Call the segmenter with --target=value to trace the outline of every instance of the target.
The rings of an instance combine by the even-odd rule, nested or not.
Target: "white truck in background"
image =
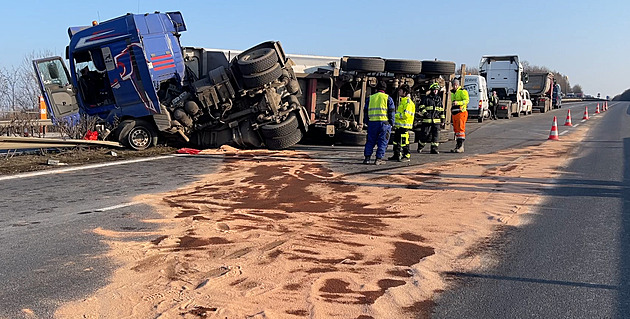
[[[526,114],[530,113],[527,103],[523,104],[523,96],[524,84],[528,79],[527,74],[523,72],[523,67],[517,55],[507,55],[503,56],[483,56],[480,62],[479,69],[480,75],[485,77],[487,86],[489,91],[496,91],[499,98],[499,104],[497,108],[497,116],[508,119],[512,116],[518,117],[522,113]]]

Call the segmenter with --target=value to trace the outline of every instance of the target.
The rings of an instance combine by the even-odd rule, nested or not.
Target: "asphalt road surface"
[[[0,176],[0,282],[4,283],[0,295],[0,318],[19,318],[24,316],[24,309],[31,309],[41,318],[51,317],[56,307],[61,303],[86,296],[104,284],[116,266],[100,256],[108,249],[92,231],[96,227],[120,231],[134,231],[151,230],[153,226],[139,222],[144,218],[151,217],[153,213],[150,207],[133,203],[132,199],[135,195],[168,191],[188,184],[203,174],[211,173],[221,160],[221,156],[205,156],[166,157],[156,160],[57,173],[9,178]],[[554,114],[562,123],[568,107],[573,108],[574,119],[581,118],[585,103],[567,104],[561,109],[543,114],[535,113],[524,117],[480,123],[473,119],[467,123],[466,154],[445,153],[455,145],[452,141],[440,146],[442,153],[437,155],[412,153],[412,161],[408,163],[389,162],[383,166],[362,165],[363,147],[356,147],[299,145],[294,148],[308,153],[313,161],[321,162],[335,171],[344,174],[385,174],[392,170],[404,170],[408,167],[479,154],[490,153],[503,149],[540,144],[547,139]],[[580,194],[563,196],[574,200],[593,201],[592,193],[586,193],[587,184],[574,189],[559,183],[557,192],[584,191]],[[625,106],[617,106],[604,116],[612,121],[614,111],[625,116]],[[606,144],[589,143],[593,148],[605,145],[616,145],[612,136],[608,135]],[[593,281],[599,285],[620,287],[621,283]],[[601,193],[607,192],[608,184],[593,186]],[[621,194],[607,198],[620,200]],[[609,189],[610,193],[618,194],[620,190]],[[601,172],[596,179],[604,182]],[[613,164],[598,163],[601,167]],[[624,252],[626,257],[630,254],[627,248]],[[560,126],[560,135],[566,130]],[[605,213],[601,207],[595,211]],[[150,238],[135,238],[145,241]],[[603,251],[609,247],[598,247]],[[629,286],[627,277],[624,285]],[[626,218],[626,228],[630,227]]]
[[[580,156],[569,164],[564,175],[555,182],[556,187],[548,190],[547,199],[528,226],[509,230],[490,244],[499,266],[470,273],[455,272],[448,274],[458,288],[446,292],[438,299],[433,318],[630,318],[630,108],[628,103],[611,103],[612,108],[592,123],[593,127],[577,151]]]

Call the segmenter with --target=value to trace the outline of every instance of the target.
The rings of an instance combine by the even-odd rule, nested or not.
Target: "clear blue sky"
[[[630,50],[630,2],[626,1],[406,1],[272,1],[187,1],[137,0],[87,1],[69,0],[57,2],[23,0],[6,3],[3,7],[0,59],[0,68],[20,64],[28,53],[46,50],[62,54],[68,42],[67,26],[89,25],[92,20],[106,20],[128,13],[181,11],[188,28],[181,38],[182,45],[226,49],[245,49],[265,40],[280,40],[288,53],[312,54],[333,56],[352,55],[379,56],[388,58],[433,59],[448,60],[477,67],[482,55],[518,54],[522,60],[567,74],[571,84],[581,84],[586,94],[616,95],[630,88],[628,54]]]

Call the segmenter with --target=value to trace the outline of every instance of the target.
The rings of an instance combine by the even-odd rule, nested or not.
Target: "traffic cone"
[[[559,140],[558,130],[557,125],[557,119],[555,115],[553,121],[553,122],[548,140]]]
[[[585,112],[584,110],[583,120],[588,120],[589,118],[588,112],[588,108],[589,107],[585,106]]]
[[[595,110],[594,114],[600,114],[600,106],[598,102],[597,104],[596,111]]]
[[[605,102],[604,103],[604,111],[607,111],[608,107],[608,105],[607,101]]]
[[[570,108],[567,113],[566,121],[565,122],[564,126],[572,126],[571,113]]]

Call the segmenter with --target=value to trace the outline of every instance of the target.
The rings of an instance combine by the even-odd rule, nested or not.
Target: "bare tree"
[[[467,66],[465,71],[467,75],[478,75],[479,73],[479,69],[476,67],[471,67]],[[461,75],[461,70],[459,67],[456,71],[457,76],[458,75]]]
[[[583,89],[582,89],[581,85],[577,84],[572,87],[572,92],[575,93],[583,93]]]

